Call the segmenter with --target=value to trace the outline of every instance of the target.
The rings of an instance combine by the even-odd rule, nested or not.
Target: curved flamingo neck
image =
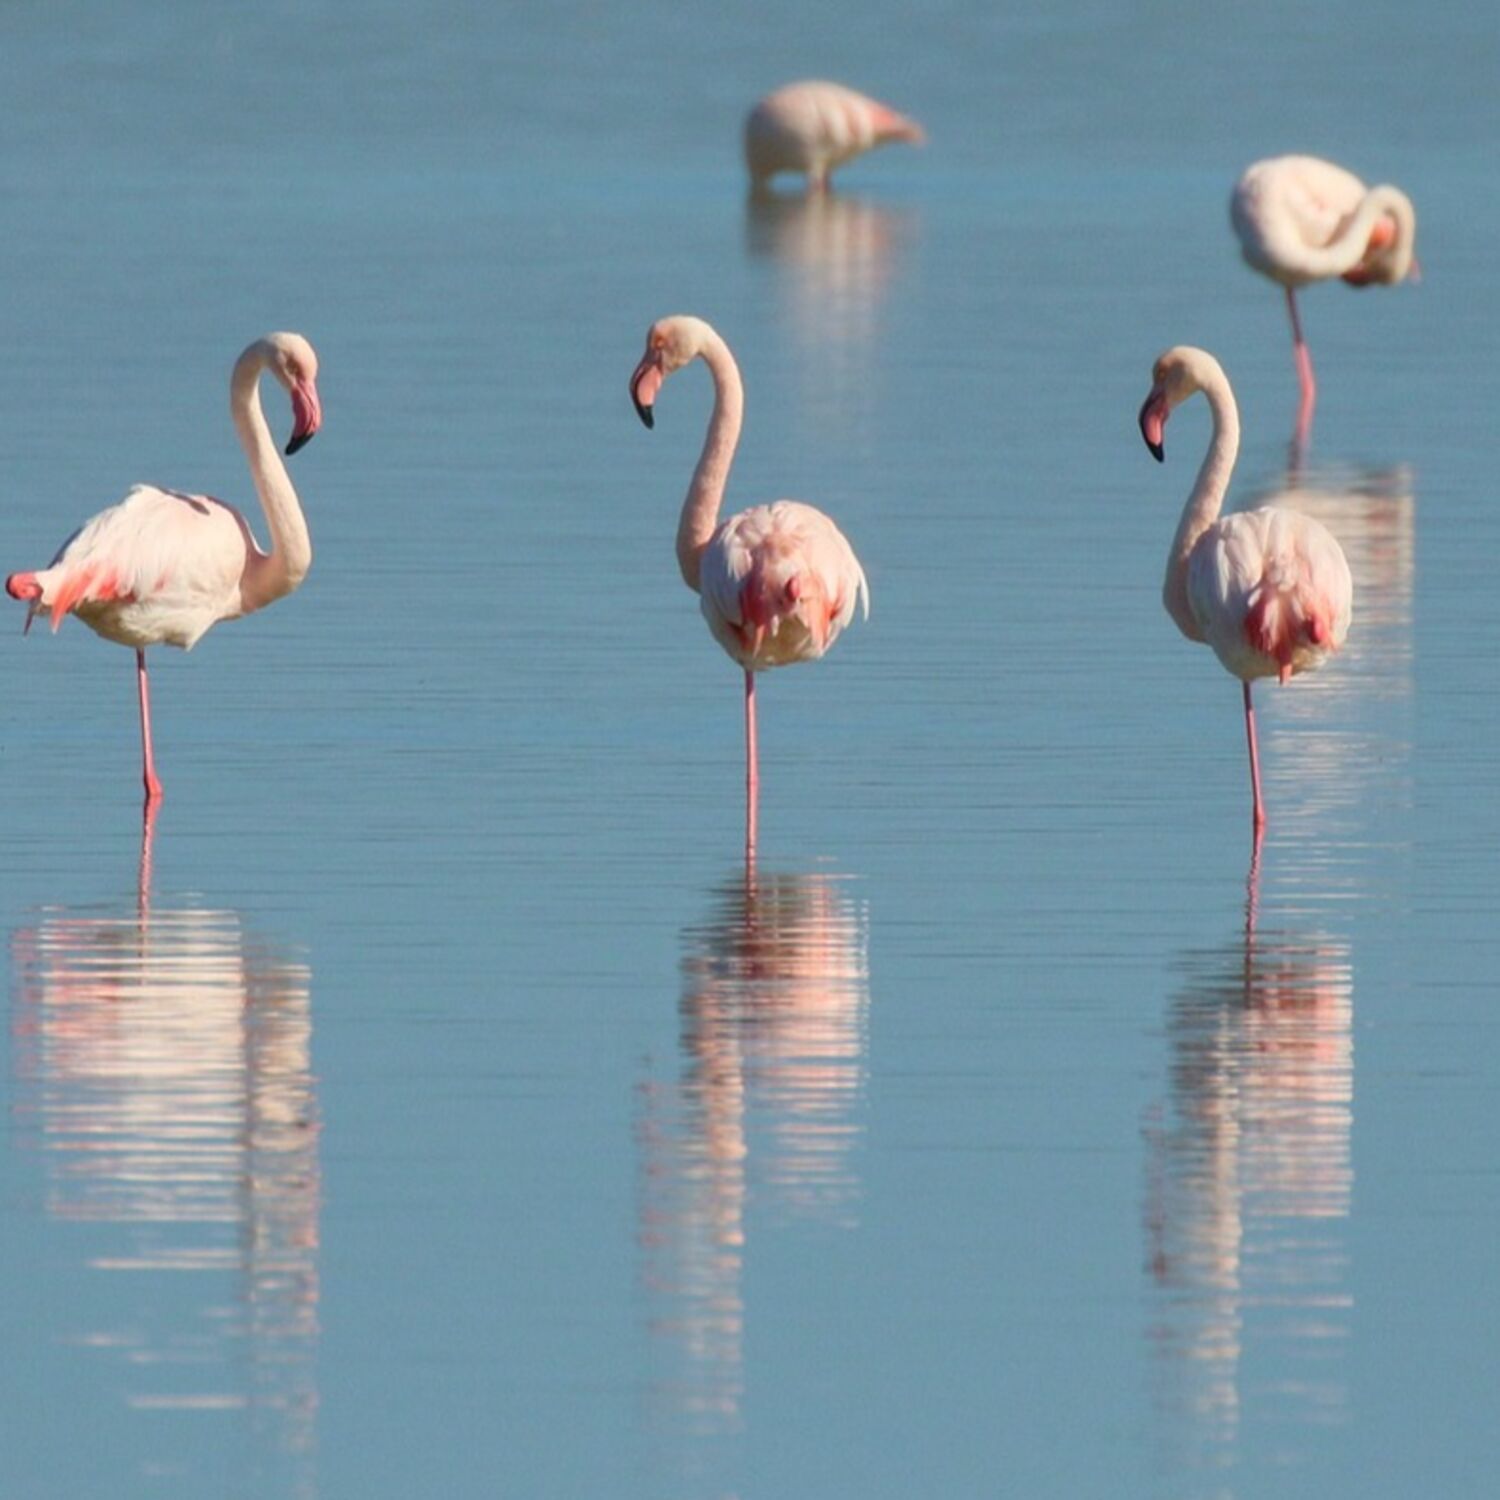
[[[259,378],[266,364],[265,350],[254,345],[238,359],[231,380],[231,412],[270,531],[271,553],[255,553],[249,558],[241,584],[242,605],[246,614],[294,591],[307,575],[312,557],[310,537],[299,500],[265,418],[259,396]]]
[[[1203,373],[1201,387],[1211,409],[1213,428],[1210,444],[1182,513],[1169,553],[1163,592],[1164,606],[1184,635],[1193,640],[1204,639],[1189,603],[1187,580],[1189,559],[1198,541],[1219,516],[1238,453],[1240,428],[1236,403],[1227,377],[1216,363]]]
[[[1304,248],[1299,269],[1312,277],[1341,276],[1361,265],[1369,252],[1371,236],[1382,217],[1389,215],[1396,225],[1395,245],[1382,253],[1381,259],[1394,265],[1399,273],[1392,279],[1403,279],[1409,266],[1415,234],[1415,211],[1407,195],[1393,186],[1377,185],[1366,193],[1340,233],[1322,247],[1308,246]]]
[[[711,373],[715,388],[715,402],[705,441],[682,508],[676,542],[677,555],[682,575],[689,587],[698,591],[701,556],[715,530],[727,480],[740,434],[743,417],[743,385],[736,362],[723,340],[710,329],[698,353]]]

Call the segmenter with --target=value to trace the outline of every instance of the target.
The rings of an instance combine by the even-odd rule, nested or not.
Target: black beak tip
[[[633,398],[636,411],[644,426],[649,430],[654,428],[654,411],[653,407],[645,405]]]
[[[1159,463],[1164,462],[1165,454],[1163,444],[1151,441],[1147,439],[1147,446],[1152,455]]]
[[[311,439],[314,433],[309,432],[293,435],[286,445],[285,452],[288,457],[300,451]]]

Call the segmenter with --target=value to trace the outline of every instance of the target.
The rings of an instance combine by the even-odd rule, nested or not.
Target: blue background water
[[[984,5],[72,5],[50,2],[3,20],[4,565],[37,566],[80,519],[143,479],[254,502],[225,409],[231,359],[266,328],[300,328],[321,352],[325,431],[294,463],[317,553],[302,592],[153,669],[164,807],[142,898],[131,660],[76,624],[0,643],[7,842],[0,897],[10,956],[0,1187],[0,1491],[7,1496],[1408,1495],[1482,1490],[1496,1405],[1496,873],[1494,410],[1497,20],[1481,7],[1068,5],[1007,17]],[[1133,428],[1155,354],[1178,340],[1215,349],[1237,385],[1246,435],[1236,496],[1287,492],[1340,533],[1360,591],[1349,649],[1322,675],[1259,694],[1272,824],[1249,922],[1247,796],[1236,686],[1160,612],[1161,559],[1208,430],[1202,404],[1175,417],[1164,471]],[[738,682],[675,576],[672,528],[711,402],[701,371],[674,380],[645,435],[624,390],[651,318],[675,310],[713,319],[740,357],[749,408],[730,504],[795,494],[835,514],[866,562],[875,610],[822,664],[765,680],[761,877],[742,876]],[[1279,293],[1239,264],[1224,205],[1246,161],[1309,149],[1412,192],[1425,281],[1390,293],[1314,288],[1304,312],[1323,391],[1309,460],[1287,474],[1294,377]],[[736,138],[748,102],[784,79],[822,73],[870,90],[923,120],[932,144],[855,163],[831,201],[746,204]]]

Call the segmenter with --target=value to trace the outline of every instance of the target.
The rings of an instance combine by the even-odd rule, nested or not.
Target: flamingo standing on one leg
[[[1420,273],[1414,254],[1415,212],[1409,197],[1393,186],[1368,187],[1357,177],[1333,163],[1309,156],[1286,156],[1258,161],[1247,168],[1235,186],[1230,203],[1231,220],[1248,264],[1284,287],[1292,328],[1300,389],[1297,447],[1305,446],[1316,398],[1316,383],[1297,308],[1295,290],[1312,282],[1338,276],[1353,285],[1394,284]]]
[[[1201,349],[1175,346],[1155,361],[1152,388],[1138,415],[1141,432],[1153,456],[1164,461],[1164,426],[1173,408],[1197,392],[1204,392],[1214,418],[1212,442],[1184,509],[1169,554],[1162,599],[1168,612],[1188,640],[1208,642],[1227,670],[1242,680],[1257,840],[1265,823],[1251,687],[1254,678],[1276,676],[1283,683],[1294,674],[1315,669],[1344,642],[1351,618],[1352,584],[1348,564],[1335,537],[1308,515],[1274,506],[1219,517],[1239,445],[1239,418],[1230,384],[1218,361]]]
[[[821,657],[852,618],[859,603],[868,618],[868,586],[860,564],[847,540],[828,516],[807,504],[786,499],[740,512],[720,524],[718,516],[742,424],[743,388],[738,368],[725,341],[709,324],[693,316],[672,316],[651,325],[645,353],[630,379],[631,397],[645,426],[654,426],[653,404],[666,377],[701,356],[715,384],[715,403],[706,439],[682,508],[676,546],[682,577],[700,595],[702,611],[715,638],[744,669],[747,760],[747,860],[754,860],[759,782],[754,689],[756,671]]]
[[[810,187],[817,192],[828,188],[831,170],[877,146],[893,142],[925,143],[925,134],[918,124],[885,105],[844,86],[827,81],[805,81],[786,85],[757,103],[746,119],[744,138],[745,155],[754,188],[762,189],[777,172],[805,172]]]
[[[95,515],[69,538],[48,568],[11,574],[4,585],[13,597],[30,603],[27,628],[36,614],[50,616],[54,633],[69,611],[104,638],[135,649],[147,816],[163,793],[154,765],[145,648],[163,643],[189,650],[214,624],[255,611],[296,589],[307,573],[312,555],[309,534],[296,494],[263,415],[258,378],[267,369],[290,393],[294,427],[285,452],[296,453],[317,431],[321,422],[316,353],[306,339],[295,333],[273,333],[249,345],[236,361],[231,380],[231,411],[269,527],[272,551],[262,552],[241,512],[214,498],[137,484],[120,503]]]

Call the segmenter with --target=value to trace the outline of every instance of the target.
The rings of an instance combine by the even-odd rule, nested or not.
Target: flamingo
[[[829,516],[807,504],[787,499],[745,510],[720,523],[719,511],[742,425],[743,387],[737,365],[724,339],[707,322],[692,316],[672,316],[656,321],[649,330],[646,351],[631,376],[630,391],[637,412],[647,429],[654,427],[654,402],[666,377],[701,357],[715,382],[715,403],[706,438],[681,511],[676,546],[682,578],[700,597],[702,612],[715,639],[743,669],[746,746],[747,861],[754,861],[759,787],[754,673],[823,656],[851,620],[859,604],[868,619],[869,591],[863,570],[849,543]]]
[[[745,153],[753,187],[760,189],[778,172],[803,172],[814,192],[827,189],[831,170],[876,146],[898,141],[923,145],[926,136],[918,124],[878,101],[839,84],[825,81],[805,81],[785,85],[758,102],[747,117],[744,135]]]
[[[1336,276],[1353,285],[1392,284],[1421,275],[1414,253],[1415,211],[1408,196],[1389,184],[1370,188],[1346,169],[1319,158],[1293,155],[1261,160],[1247,168],[1235,186],[1230,203],[1231,220],[1247,264],[1284,287],[1291,322],[1300,389],[1298,441],[1304,444],[1316,399],[1316,382],[1296,303],[1296,288]]]
[[[1253,798],[1253,821],[1257,841],[1265,825],[1251,684],[1255,678],[1276,676],[1283,685],[1293,675],[1315,669],[1342,645],[1349,627],[1352,604],[1351,574],[1340,544],[1320,523],[1298,512],[1274,506],[1219,517],[1238,451],[1240,422],[1232,390],[1219,361],[1201,349],[1179,345],[1161,354],[1153,369],[1153,385],[1138,415],[1146,445],[1157,461],[1164,461],[1164,427],[1173,408],[1201,390],[1213,415],[1211,444],[1184,508],[1169,554],[1163,592],[1165,609],[1187,639],[1208,643],[1229,673],[1241,679]]]
[[[133,486],[121,502],[98,513],[72,534],[47,568],[10,574],[5,585],[10,596],[29,603],[26,630],[36,615],[50,617],[54,632],[71,612],[102,637],[135,649],[147,820],[163,794],[153,755],[145,647],[165,644],[190,649],[214,624],[256,611],[299,587],[313,557],[308,530],[296,494],[260,407],[259,377],[267,369],[289,391],[294,428],[285,451],[293,455],[311,439],[321,424],[316,354],[306,339],[295,333],[272,333],[250,344],[235,362],[231,379],[231,411],[269,527],[272,552],[260,549],[243,514],[218,499],[144,485]]]

